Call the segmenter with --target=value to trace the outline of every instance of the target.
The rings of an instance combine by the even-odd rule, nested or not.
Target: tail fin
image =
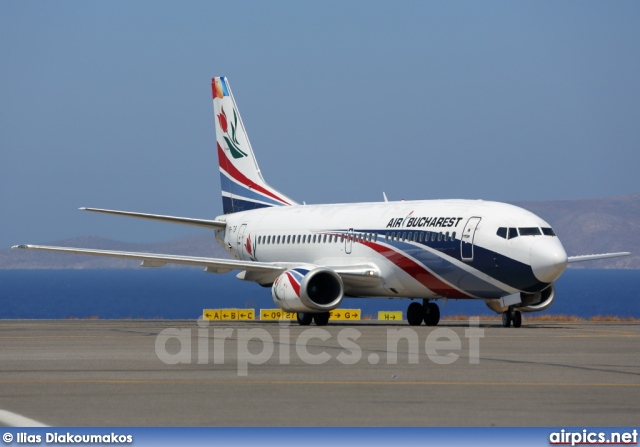
[[[224,214],[239,212],[263,207],[287,205],[295,205],[295,202],[267,184],[261,174],[247,135],[232,94],[228,81],[225,77],[214,77],[212,81],[212,89],[216,131],[217,148],[219,164]]]

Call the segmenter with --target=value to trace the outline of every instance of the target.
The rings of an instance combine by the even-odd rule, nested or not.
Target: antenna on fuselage
[[[386,195],[384,191],[383,192],[383,196],[384,202],[388,202],[387,196]]]

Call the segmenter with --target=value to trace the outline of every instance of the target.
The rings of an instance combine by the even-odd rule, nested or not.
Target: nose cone
[[[551,283],[559,278],[566,268],[568,262],[566,253],[560,241],[555,237],[541,237],[536,240],[531,247],[530,255],[531,267],[536,278],[542,282],[547,283]]]

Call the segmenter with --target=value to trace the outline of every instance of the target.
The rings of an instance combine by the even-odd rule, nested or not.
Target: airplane
[[[169,263],[199,266],[209,273],[239,272],[236,277],[270,288],[273,301],[281,310],[296,312],[299,325],[327,325],[331,311],[339,307],[345,297],[411,298],[406,314],[409,325],[436,326],[441,318],[437,300],[462,299],[483,300],[489,308],[501,315],[503,327],[521,327],[522,313],[546,310],[556,299],[554,283],[570,263],[631,255],[627,252],[568,257],[562,244],[550,225],[535,214],[510,204],[479,200],[436,200],[388,201],[385,194],[382,202],[307,205],[298,203],[269,185],[263,178],[242,121],[227,78],[216,77],[211,80],[217,149],[222,193],[223,214],[212,220],[93,208],[79,208],[88,211],[203,227],[214,231],[216,240],[234,259],[228,259],[33,245],[16,245],[13,249],[30,249],[140,260],[143,267],[160,267]]]

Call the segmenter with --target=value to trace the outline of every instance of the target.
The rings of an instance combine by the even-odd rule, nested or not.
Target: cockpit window
[[[539,227],[520,227],[518,228],[520,236],[535,236],[540,235],[542,234]]]
[[[508,229],[508,239],[512,239],[518,237],[518,232],[516,228],[511,227],[511,228]]]
[[[556,236],[556,235],[552,228],[548,227],[542,227],[542,231],[544,235],[551,236]]]
[[[507,228],[505,227],[500,227],[497,231],[496,235],[502,238],[506,239],[507,235]]]

